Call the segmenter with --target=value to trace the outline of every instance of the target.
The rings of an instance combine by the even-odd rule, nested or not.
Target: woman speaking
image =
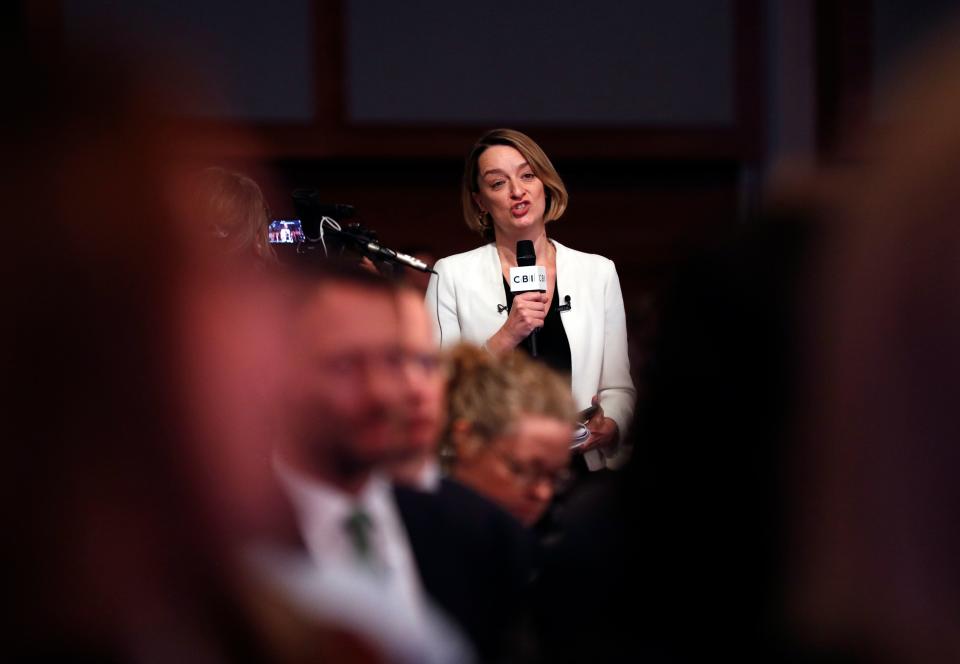
[[[591,436],[577,450],[585,453],[589,468],[619,467],[628,455],[621,441],[632,416],[636,394],[630,375],[624,307],[619,281],[613,262],[601,256],[575,251],[547,237],[546,224],[561,217],[569,199],[562,181],[544,151],[528,136],[510,129],[495,129],[481,136],[466,159],[462,188],[462,207],[467,226],[479,233],[487,243],[476,249],[441,259],[435,264],[426,297],[442,347],[448,347],[463,340],[483,347],[497,356],[517,347],[531,352],[531,335],[536,329],[536,357],[570,376],[572,393],[578,409],[598,406],[587,424]],[[511,267],[518,267],[517,242],[526,240],[533,243],[536,265],[546,268],[546,291],[512,293],[508,283]]]

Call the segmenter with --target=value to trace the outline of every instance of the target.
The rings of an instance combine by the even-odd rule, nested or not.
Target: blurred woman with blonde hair
[[[449,462],[449,474],[455,479],[492,499],[529,527],[537,522],[567,478],[572,430],[575,412],[567,384],[559,374],[519,353],[511,353],[499,359],[476,346],[460,345],[449,355],[448,416],[443,439],[444,453]]]

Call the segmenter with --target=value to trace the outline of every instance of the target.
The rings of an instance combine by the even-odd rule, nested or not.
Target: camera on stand
[[[270,223],[269,238],[282,255],[292,252],[282,246],[294,248],[296,255],[318,259],[334,257],[349,258],[356,257],[358,261],[369,260],[381,273],[392,274],[395,269],[406,267],[426,272],[433,272],[427,264],[412,256],[395,251],[381,245],[375,231],[357,222],[346,222],[355,216],[355,209],[352,205],[323,203],[317,189],[296,189],[292,195],[294,206],[299,218],[291,220],[275,220]]]

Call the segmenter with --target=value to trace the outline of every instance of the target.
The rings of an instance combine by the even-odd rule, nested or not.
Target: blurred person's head
[[[445,452],[450,461],[450,475],[495,501],[526,525],[532,525],[541,517],[566,477],[575,411],[567,382],[552,370],[518,353],[496,359],[483,349],[462,345],[452,351],[449,358],[448,409],[444,438]]]
[[[272,262],[277,258],[268,240],[269,210],[261,189],[255,181],[243,174],[218,167],[207,167],[197,174],[193,199],[194,209],[190,211],[198,226],[198,236],[224,251],[260,261]]]
[[[405,458],[408,453],[398,442],[403,436],[406,390],[397,299],[394,287],[382,278],[357,267],[330,260],[318,265],[310,271],[309,280],[302,285],[303,295],[294,333],[290,340],[298,360],[291,397],[295,434],[289,445],[279,448],[283,458],[297,467],[347,491],[359,490],[373,470]]]
[[[127,57],[71,52],[69,59],[20,60],[5,79],[20,102],[3,108],[6,159],[17,165],[0,181],[7,212],[29,238],[4,261],[7,310],[14,324],[4,327],[6,402],[11,409],[9,439],[19,441],[5,455],[11,482],[5,483],[4,520],[15,545],[6,549],[17,579],[7,587],[18,607],[19,638],[47,647],[70,647],[87,639],[95,649],[150,647],[159,632],[175,638],[190,630],[204,631],[205,595],[217,596],[229,582],[225,550],[268,492],[269,472],[254,477],[250,458],[265,458],[262,436],[273,428],[264,418],[284,381],[272,378],[284,363],[265,358],[270,340],[286,334],[261,281],[193,240],[179,213],[185,204],[182,149],[189,140],[157,111],[171,108],[179,97],[161,89]],[[229,503],[220,495],[244,485],[245,492],[231,499],[232,515],[220,511]],[[184,96],[195,91],[186,73],[179,78]],[[243,389],[257,384],[259,394]]]
[[[960,654],[960,540],[956,525],[960,520],[960,425],[955,396],[960,390],[960,226],[957,222],[960,197],[960,88],[956,76],[960,54],[954,39],[915,64],[904,81],[882,129],[861,138],[863,162],[851,169],[837,190],[831,250],[822,271],[819,295],[825,319],[819,329],[820,355],[811,390],[816,415],[809,440],[811,457],[799,482],[807,488],[806,521],[796,538],[805,544],[798,584],[812,633],[824,640],[848,639],[883,655],[885,661],[956,661]]]
[[[532,225],[541,225],[560,218],[566,209],[568,194],[561,178],[542,148],[527,135],[513,129],[494,129],[483,134],[476,142],[467,156],[461,187],[461,202],[464,219],[468,228],[477,232],[486,240],[492,240],[499,233],[511,234],[516,228]],[[512,189],[504,178],[503,174],[516,175],[516,181],[523,183],[524,190],[522,198],[527,207],[521,211],[516,209],[517,200],[512,199]]]
[[[403,428],[397,443],[402,446],[406,456],[391,471],[395,479],[407,484],[417,484],[429,465],[437,463],[439,439],[445,416],[444,407],[445,376],[441,366],[439,351],[421,294],[411,287],[400,287],[397,292],[397,302],[400,325],[400,342],[403,355],[403,373],[405,396],[405,404],[403,408]]]

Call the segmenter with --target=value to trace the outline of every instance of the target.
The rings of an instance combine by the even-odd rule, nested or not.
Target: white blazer
[[[551,240],[556,250],[556,287],[561,305],[569,299],[571,308],[560,315],[570,345],[572,394],[578,410],[590,406],[593,395],[597,395],[606,417],[612,418],[618,425],[622,440],[632,419],[637,394],[630,375],[624,305],[618,276],[613,262],[601,256],[577,251]],[[443,258],[435,264],[425,299],[440,347],[447,348],[461,341],[482,345],[504,324],[508,316],[500,260],[494,242],[473,250]],[[616,468],[624,463],[630,452],[623,444],[604,454],[607,467]]]

